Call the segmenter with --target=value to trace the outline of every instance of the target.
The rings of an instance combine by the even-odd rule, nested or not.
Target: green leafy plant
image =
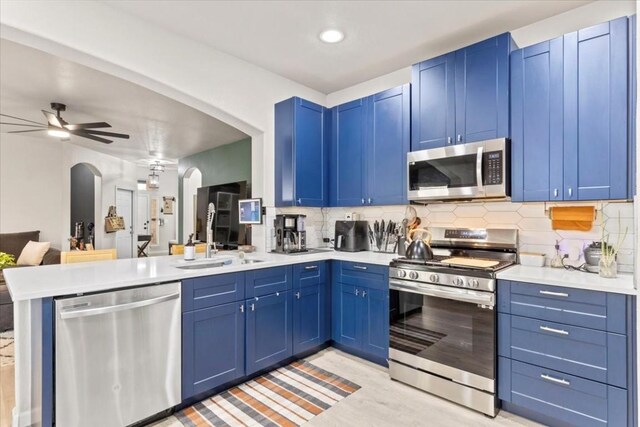
[[[615,243],[611,241],[611,237],[610,233],[606,231],[606,224],[608,220],[604,220],[604,215],[602,215],[601,227],[602,235],[601,241],[602,249],[601,260],[607,265],[611,265],[613,261],[615,261],[618,253],[628,234],[628,227],[625,227],[623,234],[622,232],[620,215],[618,215],[618,219],[617,238]]]
[[[1,270],[8,267],[15,266],[15,258],[13,255],[2,252],[0,252],[0,270]]]

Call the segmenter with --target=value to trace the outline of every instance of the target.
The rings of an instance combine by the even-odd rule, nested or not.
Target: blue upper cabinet
[[[509,54],[514,45],[510,35],[505,33],[448,54],[413,65],[412,80],[412,127],[411,150],[413,151],[496,138],[509,137]]]
[[[330,127],[330,115],[327,109],[319,105],[300,98],[294,97],[276,104],[275,109],[275,203],[276,207],[292,206],[301,206],[322,207],[328,205],[328,167]]]
[[[510,34],[506,33],[464,48],[455,52],[455,103],[456,143],[466,143],[509,136],[509,56],[512,45],[512,40]]]
[[[331,193],[331,206],[355,206],[365,204],[365,166],[364,160],[366,128],[366,104],[365,99],[359,99],[332,108],[332,133],[330,179]]]
[[[624,17],[565,35],[564,42],[564,200],[624,199],[628,197],[628,96],[628,19]]]
[[[367,203],[371,205],[382,205],[403,204],[407,203],[407,192],[406,155],[410,148],[410,85],[406,84],[368,97],[368,122],[369,136],[367,140],[367,174],[368,178],[367,193]]]
[[[453,143],[455,135],[455,54],[454,52],[413,65],[412,73],[412,87],[411,106],[412,124],[411,151],[440,147]]]
[[[332,141],[330,181],[331,206],[385,205],[406,203],[406,154],[409,150],[410,142],[410,84],[387,90],[371,96],[334,107],[332,111]]]
[[[563,200],[563,170],[562,166],[563,146],[562,94],[563,64],[563,37],[514,51],[511,55],[511,77],[512,201],[534,201]]]

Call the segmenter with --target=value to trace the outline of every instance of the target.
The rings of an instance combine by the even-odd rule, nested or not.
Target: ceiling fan
[[[16,123],[0,122],[0,124],[36,128],[36,129],[12,131],[7,133],[21,133],[47,131],[49,135],[68,140],[70,135],[78,136],[107,144],[114,142],[104,137],[129,139],[129,135],[125,134],[101,131],[95,129],[104,128],[109,128],[112,126],[105,122],[101,122],[74,124],[70,124],[63,119],[60,113],[66,110],[66,105],[54,102],[50,104],[52,109],[56,111],[56,114],[43,110],[42,111],[47,120],[47,124],[42,124],[34,121],[0,113],[0,116],[22,121],[25,123]]]

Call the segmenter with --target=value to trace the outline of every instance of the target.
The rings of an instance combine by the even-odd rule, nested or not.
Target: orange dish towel
[[[552,222],[552,229],[557,230],[567,230],[588,231],[592,229],[595,218],[596,211],[594,206],[569,206],[565,207],[550,207],[550,215]]]

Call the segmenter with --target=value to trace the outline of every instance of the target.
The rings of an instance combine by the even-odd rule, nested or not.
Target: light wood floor
[[[4,366],[0,367],[0,427],[11,427],[11,413],[15,403],[14,390],[15,385],[14,372],[14,365],[9,366]]]

